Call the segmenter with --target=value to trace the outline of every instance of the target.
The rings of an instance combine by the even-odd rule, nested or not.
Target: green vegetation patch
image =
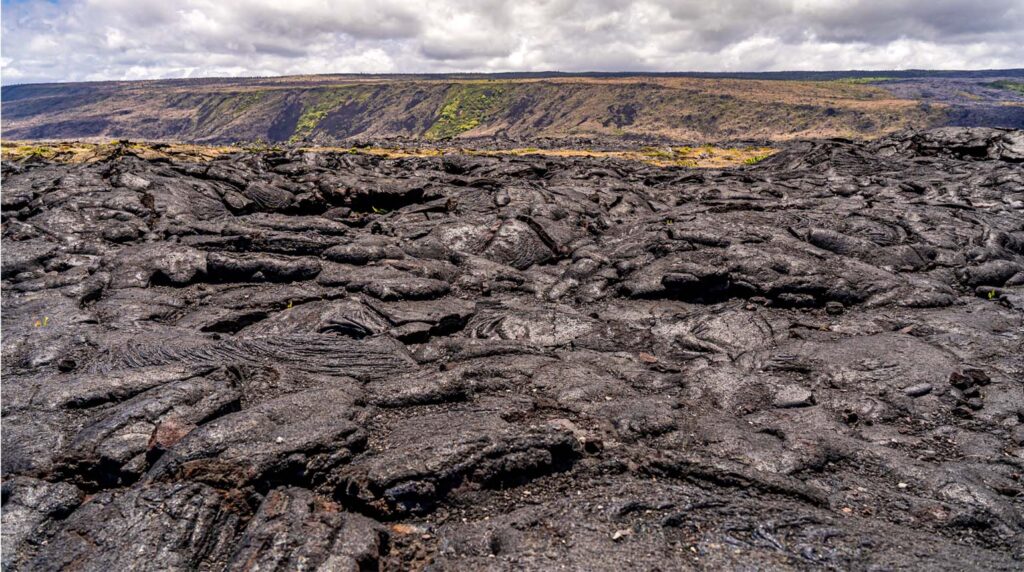
[[[361,86],[348,86],[344,87],[316,90],[312,98],[306,100],[290,141],[294,142],[299,141],[311,134],[325,117],[332,111],[343,105],[354,103],[365,103],[370,98],[370,92]]]
[[[262,102],[267,94],[265,91],[251,91],[237,94],[233,98],[232,104],[233,110],[237,113],[242,112]]]
[[[8,150],[6,144],[4,151],[20,159],[35,158],[51,159],[55,156],[56,152],[52,146],[36,145],[19,145]]]
[[[1024,82],[1005,80],[1000,80],[984,84],[988,87],[1012,91],[1019,93],[1024,94]]]
[[[266,96],[266,91],[247,91],[227,94],[212,94],[203,98],[198,108],[195,120],[197,126],[215,123],[225,123],[240,116],[246,111],[262,102]]]
[[[469,83],[454,85],[449,89],[445,101],[441,108],[438,118],[425,134],[427,139],[449,139],[478,126],[501,109],[507,94],[507,88],[502,85]]]
[[[677,151],[671,148],[645,147],[640,150],[643,155],[652,159],[672,160],[676,159]]]

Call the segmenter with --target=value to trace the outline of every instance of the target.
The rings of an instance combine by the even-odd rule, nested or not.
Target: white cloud
[[[137,0],[16,0],[3,2],[2,71],[4,83],[19,82],[344,72],[565,71],[751,71],[811,69],[994,68],[1024,67],[1024,52],[1017,47],[1024,32],[1024,4],[1018,0],[929,0],[643,0],[433,0],[417,2],[392,0],[179,0],[172,2]]]

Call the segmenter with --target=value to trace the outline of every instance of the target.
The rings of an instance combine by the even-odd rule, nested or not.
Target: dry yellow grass
[[[490,149],[423,147],[415,148],[318,146],[300,147],[304,151],[361,154],[387,158],[434,157],[450,153],[483,156],[524,156],[612,158],[662,167],[723,168],[755,163],[775,153],[776,149],[769,147],[738,147],[730,148],[707,145],[696,147],[649,147],[638,150],[546,149],[534,148]],[[147,159],[173,159],[181,161],[207,161],[224,154],[271,150],[277,148],[261,146],[220,146],[167,143],[117,142],[101,143],[76,141],[72,142],[16,142],[3,142],[0,152],[4,161],[23,161],[36,158],[65,163],[89,163],[127,154]]]
[[[222,154],[240,151],[239,147],[165,143],[113,142],[101,143],[77,141],[69,142],[5,142],[0,145],[0,154],[5,161],[20,161],[36,158],[65,163],[86,163],[99,161],[123,154],[131,154],[147,159],[170,159],[203,161],[212,159]]]
[[[496,156],[510,155],[515,156],[533,155],[559,157],[580,157],[613,158],[631,161],[636,161],[659,167],[679,166],[697,168],[721,168],[754,163],[775,153],[776,149],[768,147],[746,147],[728,148],[709,146],[697,147],[649,147],[638,151],[632,150],[548,149],[527,148],[500,150],[464,150],[469,154]]]

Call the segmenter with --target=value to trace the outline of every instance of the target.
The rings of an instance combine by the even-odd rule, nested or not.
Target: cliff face
[[[536,79],[393,78],[325,76],[301,78],[154,81],[11,86],[3,89],[3,136],[10,139],[127,138],[205,142],[310,140],[323,142],[359,138],[444,138],[482,136],[534,137],[621,136],[682,140],[783,139],[838,136],[871,137],[900,129],[945,123],[947,115],[942,106],[923,107],[917,99],[896,97],[878,86],[844,81],[774,81],[665,77],[559,77]]]

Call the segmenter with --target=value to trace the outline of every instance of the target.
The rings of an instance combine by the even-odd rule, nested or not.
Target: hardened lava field
[[[98,161],[69,163],[37,158],[3,162],[2,307],[3,566],[5,570],[329,570],[930,569],[1020,570],[1024,542],[1024,132],[950,128],[889,136],[872,142],[794,142],[755,164],[715,170],[655,166],[609,157],[440,155],[399,157],[293,150],[228,153],[205,157],[140,152],[129,146]]]

